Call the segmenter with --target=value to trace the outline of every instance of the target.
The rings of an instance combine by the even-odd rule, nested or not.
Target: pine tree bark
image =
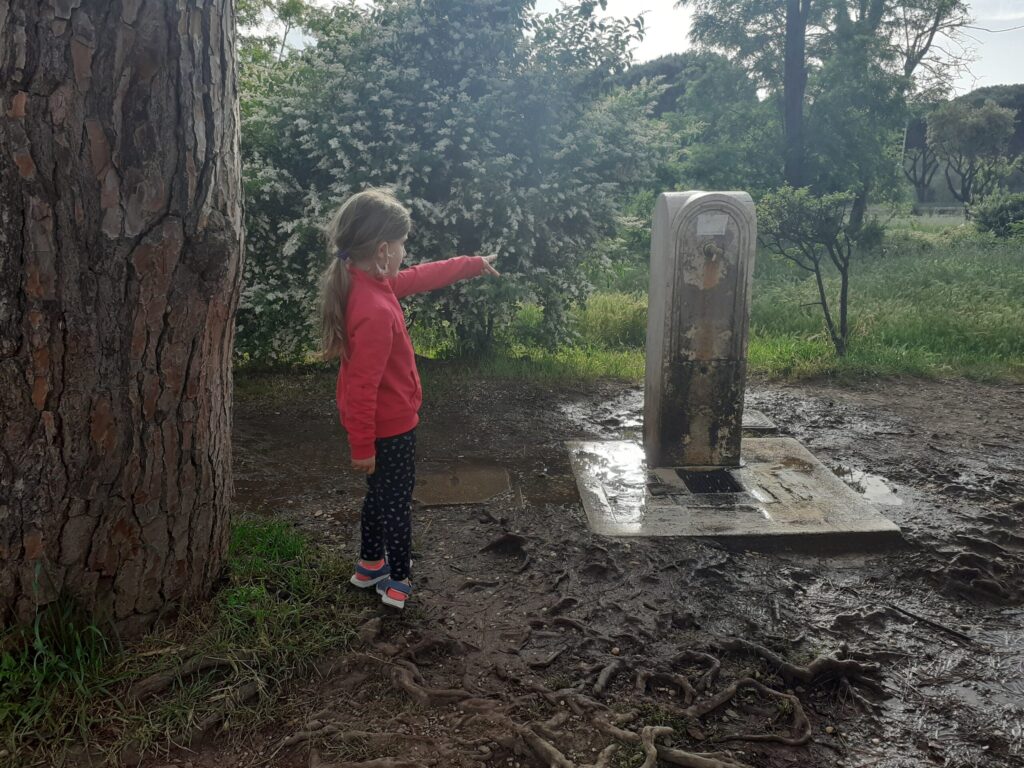
[[[0,364],[0,623],[23,621],[64,593],[129,635],[144,631],[162,616],[208,593],[221,570],[228,534],[228,507],[232,486],[230,467],[231,350],[243,244],[233,8],[231,0],[0,0]]]

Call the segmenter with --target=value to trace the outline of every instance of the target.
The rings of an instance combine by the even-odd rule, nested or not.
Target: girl
[[[411,521],[410,506],[414,482],[415,431],[422,395],[412,347],[398,298],[432,290],[484,274],[499,275],[492,265],[496,257],[465,256],[420,265],[399,272],[411,223],[409,213],[389,191],[371,188],[350,197],[333,216],[326,233],[332,258],[321,283],[322,349],[325,358],[341,358],[336,397],[342,423],[347,431],[353,469],[367,474],[367,490],[361,514],[361,553],[350,583],[363,589],[375,585],[385,604],[402,609],[412,592],[410,578]]]

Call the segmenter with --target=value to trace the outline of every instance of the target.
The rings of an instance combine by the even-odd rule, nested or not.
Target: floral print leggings
[[[391,571],[391,578],[397,580],[408,579],[411,565],[411,502],[415,479],[415,458],[416,436],[413,430],[401,435],[375,440],[376,454],[375,472],[367,477],[368,489],[363,503],[361,519],[361,559],[376,562],[386,555]]]

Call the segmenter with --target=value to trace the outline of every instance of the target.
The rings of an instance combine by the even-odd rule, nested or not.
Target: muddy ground
[[[243,746],[217,737],[172,758],[174,764],[309,766],[639,766],[657,750],[658,765],[727,766],[1024,766],[1024,386],[914,381],[879,381],[855,386],[750,384],[747,400],[875,500],[906,534],[905,549],[826,556],[728,551],[714,544],[680,540],[605,539],[589,534],[563,443],[568,439],[636,436],[643,391],[623,384],[601,383],[573,392],[537,384],[482,382],[428,398],[418,439],[422,466],[446,462],[492,463],[509,469],[512,490],[480,505],[415,508],[414,600],[403,616],[380,606],[370,594],[358,648],[322,663],[322,677],[290,684],[279,724]],[[344,469],[343,435],[335,420],[332,379],[324,376],[314,397],[285,405],[238,402],[235,423],[236,485],[241,510],[287,517],[325,543],[356,556],[361,480]]]

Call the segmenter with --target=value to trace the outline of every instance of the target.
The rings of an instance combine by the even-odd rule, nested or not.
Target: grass
[[[285,682],[310,671],[313,663],[329,652],[345,650],[354,636],[356,615],[365,607],[353,592],[337,587],[348,579],[350,564],[316,548],[285,522],[244,518],[234,525],[224,583],[208,605],[182,615],[174,625],[125,646],[96,626],[82,623],[69,602],[41,615],[31,627],[5,636],[0,666],[0,765],[60,764],[85,745],[98,762],[128,750],[135,752],[181,743],[203,719],[219,711],[234,693],[255,683],[260,695],[229,713],[222,723],[229,734],[241,735],[276,715],[270,709]],[[127,694],[133,684],[148,676],[172,673],[169,687],[142,705]],[[200,674],[178,678],[173,672],[192,657],[218,660],[218,665]]]
[[[851,276],[850,349],[846,359],[836,359],[824,330],[813,281],[787,261],[771,254],[759,254],[753,292],[749,359],[751,371],[769,376],[795,378],[810,376],[851,374],[860,376],[907,375],[930,377],[960,376],[982,380],[1024,380],[1024,243],[971,235],[957,230],[932,233],[903,230],[890,234],[884,253],[855,262]]]
[[[824,325],[813,278],[782,257],[762,251],[758,254],[753,286],[748,357],[748,373],[769,379],[846,378],[905,376],[1024,382],[1024,241],[979,234],[959,216],[899,217],[889,222],[882,251],[856,258],[851,273],[850,337],[848,355],[837,359]],[[502,334],[495,352],[481,359],[420,366],[427,395],[449,392],[468,377],[527,380],[564,385],[596,379],[644,380],[647,300],[638,288],[647,262],[639,258],[633,263],[614,262],[603,274],[590,276],[602,287],[585,305],[569,312],[575,342],[555,349],[548,348],[540,308],[525,304]],[[453,348],[452,341],[415,326],[411,330],[417,350],[426,357],[445,358]],[[239,394],[246,399],[276,396],[259,388],[281,386],[281,376],[263,377],[250,373],[239,377]],[[336,372],[336,365],[313,364],[297,370],[298,380],[313,381],[325,371]],[[833,296],[838,281],[833,274],[827,282]]]
[[[883,251],[857,259],[852,269],[849,352],[844,358],[837,358],[824,326],[813,277],[780,256],[759,252],[752,295],[748,366],[749,373],[776,380],[820,377],[853,378],[899,375],[936,378],[963,377],[976,380],[1024,381],[1024,243],[977,234],[958,217],[915,217],[891,221]],[[483,360],[447,367],[441,387],[453,376],[466,375],[565,382],[599,377],[643,381],[647,304],[645,294],[635,290],[636,270],[615,272],[629,275],[619,291],[613,281],[570,314],[577,341],[554,351],[544,348],[540,310],[524,305],[509,328],[501,352]],[[417,348],[445,355],[426,335],[417,339]],[[838,291],[838,280],[833,276],[828,285],[832,294]]]
[[[838,359],[825,331],[813,278],[782,257],[762,252],[758,254],[752,296],[748,362],[750,373],[771,378],[852,377],[907,375],[923,377],[964,377],[977,380],[1024,380],[1024,243],[976,235],[964,227],[953,228],[914,221],[908,227],[891,231],[883,252],[858,260],[852,269],[850,314],[851,336],[848,356]],[[606,355],[639,356],[629,365],[617,366],[632,380],[643,379],[642,353],[646,321],[646,297],[638,293],[615,292],[596,294],[575,317],[580,338],[585,342],[589,368],[610,369]],[[835,292],[838,281],[831,279],[829,286]]]

